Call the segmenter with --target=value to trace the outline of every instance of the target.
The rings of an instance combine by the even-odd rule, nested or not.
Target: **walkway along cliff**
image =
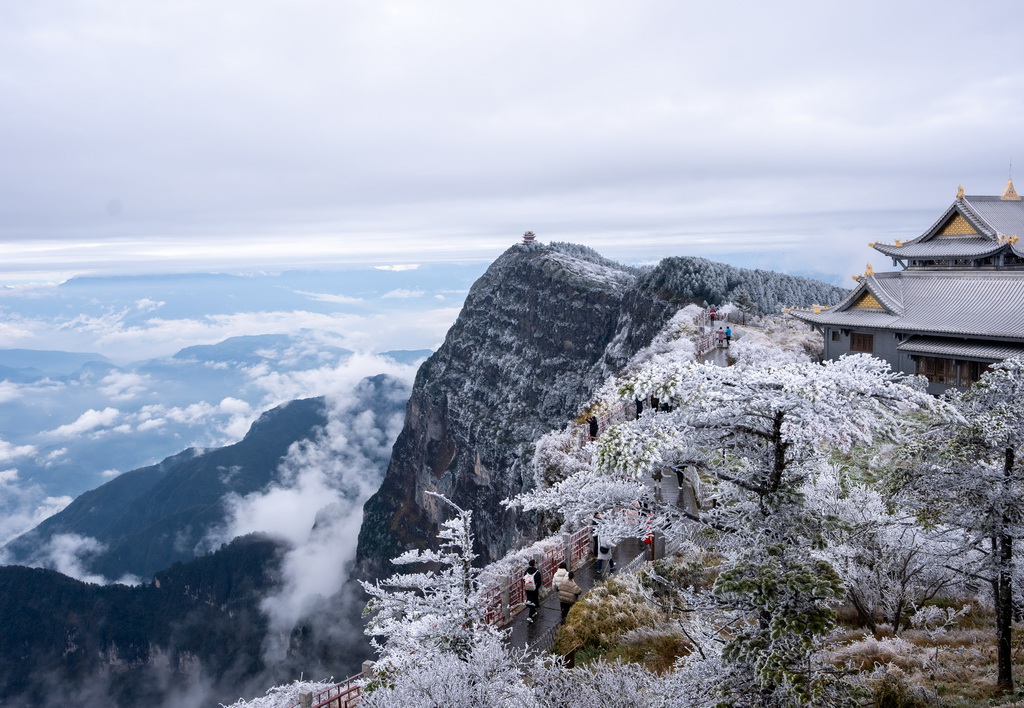
[[[499,257],[471,289],[462,311],[442,346],[420,369],[383,485],[366,504],[357,553],[362,575],[376,578],[391,572],[388,561],[408,548],[428,546],[444,516],[425,491],[436,491],[474,512],[474,532],[484,564],[542,535],[536,518],[505,510],[499,503],[532,485],[531,460],[534,439],[574,418],[599,384],[649,342],[679,308],[693,302],[725,303],[741,291],[764,311],[779,311],[783,305],[836,301],[845,292],[821,282],[767,272],[739,269],[696,258],[668,258],[653,269],[640,270],[615,263],[582,246],[534,242],[515,245]]]

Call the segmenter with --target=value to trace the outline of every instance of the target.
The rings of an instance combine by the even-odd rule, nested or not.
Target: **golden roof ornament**
[[[865,276],[872,276],[874,272],[873,267],[869,262],[866,266]]]
[[[903,245],[903,241],[899,239],[895,239],[895,243],[896,247],[902,247]]]
[[[958,185],[958,187],[956,197],[958,199],[963,199],[964,197],[964,188],[962,185]]]
[[[1006,201],[1020,201],[1021,197],[1017,193],[1012,182],[1012,178],[1009,178],[1000,199]]]

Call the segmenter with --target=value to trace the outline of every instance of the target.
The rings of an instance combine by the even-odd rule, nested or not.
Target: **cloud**
[[[123,401],[135,398],[147,392],[152,384],[148,376],[130,372],[112,371],[99,382],[99,391],[114,400]]]
[[[0,438],[0,464],[6,464],[20,457],[27,457],[36,455],[38,451],[36,447],[32,445],[15,445]]]
[[[253,386],[265,392],[258,407],[266,409],[284,402],[311,395],[326,395],[342,402],[350,401],[351,393],[356,384],[364,378],[384,373],[411,384],[418,366],[401,364],[389,358],[366,354],[356,354],[337,365],[297,371],[272,371],[262,368],[254,368],[247,371]]]
[[[314,300],[325,302],[341,304],[353,304],[363,302],[363,298],[342,295],[325,293],[316,293],[301,291],[294,291],[298,294],[306,296]]]
[[[50,538],[46,545],[40,549],[30,564],[34,567],[49,568],[68,576],[88,583],[107,584],[107,578],[90,572],[85,568],[89,558],[106,550],[106,546],[95,538],[81,536],[77,534],[56,534]]]
[[[17,399],[22,396],[22,392],[19,386],[15,383],[8,381],[0,381],[0,404]]]
[[[121,475],[122,471],[115,469],[108,469],[101,472],[101,476],[107,479],[110,479]]]
[[[367,367],[379,372],[375,357],[357,357],[343,364],[330,380],[332,393],[327,398],[327,423],[315,438],[294,444],[278,468],[277,480],[265,490],[243,496],[236,495],[226,500],[228,523],[208,536],[207,545],[212,548],[239,535],[254,532],[268,533],[288,542],[290,548],[282,562],[282,588],[261,604],[271,622],[265,649],[269,659],[282,659],[287,648],[275,639],[288,636],[295,624],[327,597],[337,592],[347,577],[347,565],[354,557],[363,503],[377,489],[383,477],[391,447],[401,428],[404,417],[400,411],[387,417],[366,408],[354,388]],[[411,376],[394,393],[403,398],[408,395]]]
[[[166,304],[164,301],[157,301],[147,298],[143,298],[135,301],[135,308],[144,311],[150,311],[158,309]]]
[[[427,293],[422,290],[394,289],[380,296],[383,298],[392,298],[405,299],[421,297]]]
[[[121,413],[117,408],[108,407],[102,410],[90,409],[80,415],[74,422],[60,426],[43,434],[52,437],[72,437],[102,428],[110,426],[121,417]]]
[[[0,470],[0,548],[12,539],[33,528],[47,518],[60,511],[73,500],[70,496],[62,495],[58,496],[50,495],[38,484],[21,480],[17,469]],[[4,554],[0,550],[0,565],[5,562]]]
[[[5,112],[1,194],[9,195],[3,228],[6,272],[25,278],[77,272],[308,267],[331,262],[402,263],[468,258],[492,259],[529,227],[546,240],[581,240],[609,255],[649,258],[718,248],[705,237],[740,252],[815,247],[825,260],[869,239],[894,211],[943,209],[959,182],[1001,185],[1024,83],[1013,53],[1024,10],[1016,3],[982,4],[953,24],[945,20],[959,9],[951,0],[935,0],[928,13],[875,0],[853,4],[779,2],[736,13],[724,4],[582,2],[504,6],[457,0],[438,13],[414,4],[315,3],[311,12],[285,14],[275,3],[228,0],[208,9],[201,24],[187,6],[104,5],[89,13],[53,13],[33,4],[5,19],[0,43],[6,65],[22,67],[0,90]],[[823,228],[840,220],[853,222],[838,244],[821,237]],[[934,53],[934,46],[973,46],[973,52]],[[784,234],[765,224],[779,216],[791,224]],[[168,90],[178,98],[175,112],[161,110]],[[816,223],[792,225],[792,219],[811,212]],[[45,119],[71,109],[75,122]]]
[[[420,268],[420,264],[405,264],[403,265],[382,265],[374,266],[374,268],[378,270],[399,272],[416,270]]]

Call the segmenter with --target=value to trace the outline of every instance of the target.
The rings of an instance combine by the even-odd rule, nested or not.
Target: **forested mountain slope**
[[[187,693],[199,686],[223,700],[231,699],[252,680],[265,681],[261,645],[268,621],[258,605],[274,584],[280,547],[269,539],[243,536],[215,553],[159,572],[151,583],[134,587],[119,585],[101,586],[78,581],[51,570],[0,565],[0,695],[5,706],[78,705],[161,705],[168,696]]]

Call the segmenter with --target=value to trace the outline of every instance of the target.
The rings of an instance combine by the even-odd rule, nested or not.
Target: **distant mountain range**
[[[226,522],[226,497],[244,496],[264,489],[278,477],[278,466],[295,443],[312,438],[327,422],[324,397],[293,401],[263,413],[240,442],[210,451],[188,449],[151,466],[129,471],[82,495],[63,510],[4,546],[9,562],[31,564],[44,563],[56,536],[69,535],[96,540],[104,549],[89,555],[88,571],[114,580],[130,574],[144,579],[175,562],[189,560],[203,552],[210,533]],[[355,391],[357,401],[345,411],[339,424],[350,427],[358,417],[364,435],[368,434],[367,414],[379,430],[404,409],[405,387],[395,380],[382,375],[366,379]],[[387,460],[380,460],[381,472]]]

